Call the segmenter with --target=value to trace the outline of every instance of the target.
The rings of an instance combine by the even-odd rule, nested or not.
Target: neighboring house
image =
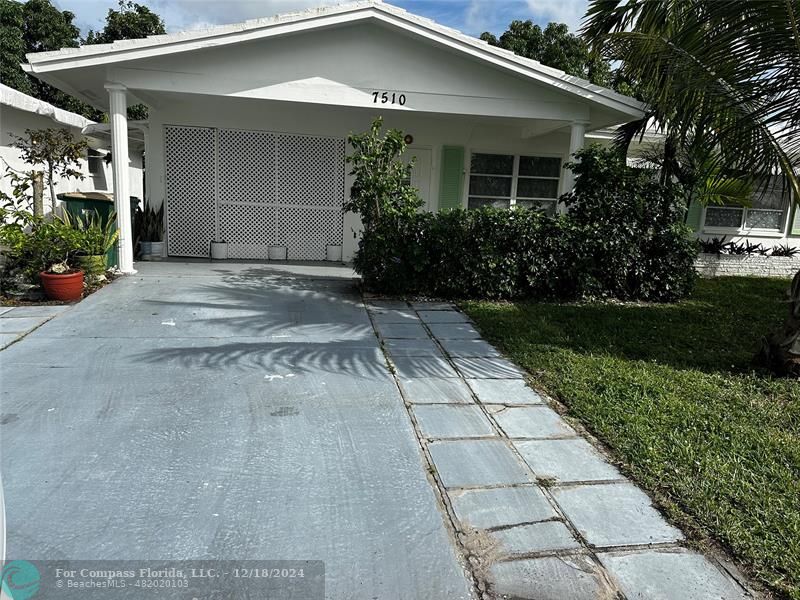
[[[25,129],[68,129],[76,141],[85,136],[89,145],[87,155],[80,162],[79,169],[84,176],[83,180],[74,178],[55,178],[56,194],[75,191],[112,191],[110,160],[106,160],[110,143],[108,132],[103,133],[103,124],[98,124],[77,114],[66,111],[4,85],[0,84],[0,191],[10,195],[13,187],[11,181],[5,175],[9,168],[18,172],[30,171],[32,167],[23,161],[19,150],[13,147],[14,136],[25,137]],[[129,150],[129,175],[131,183],[131,196],[143,198],[143,140],[137,141],[132,134]],[[45,214],[52,211],[52,205],[46,185],[44,193]]]
[[[638,101],[545,66],[377,0],[352,4],[310,10],[209,29],[28,55],[27,72],[111,114],[112,132],[120,144],[126,136],[126,105],[142,102],[149,106],[147,198],[155,207],[166,201],[167,253],[172,256],[208,256],[211,240],[227,241],[231,258],[267,258],[271,246],[287,247],[289,260],[322,260],[328,246],[341,247],[344,260],[353,257],[361,227],[356,216],[340,211],[351,184],[345,159],[347,134],[366,130],[374,117],[382,114],[386,126],[402,129],[410,141],[409,155],[417,158],[412,178],[429,210],[454,207],[536,205],[555,211],[558,196],[572,187],[573,175],[561,167],[571,153],[583,146],[586,133],[641,118],[643,106]],[[130,235],[123,231],[121,268],[133,270]],[[116,186],[127,190],[128,182],[119,177]]]
[[[740,205],[722,206],[714,205],[704,206],[696,201],[691,204],[686,217],[686,221],[701,239],[721,238],[738,243],[746,240],[752,243],[759,243],[766,248],[778,245],[800,246],[800,211],[797,212],[789,186],[783,185],[782,177],[777,176],[767,189],[756,190],[751,199],[751,206],[745,207]],[[628,150],[628,164],[637,164],[637,159],[641,159],[659,148],[663,143],[664,136],[655,131],[648,130],[643,138],[634,140]],[[615,132],[612,128],[586,134],[587,142],[609,145],[613,142]]]

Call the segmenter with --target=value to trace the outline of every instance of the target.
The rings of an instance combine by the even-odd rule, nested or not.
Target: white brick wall
[[[756,255],[728,255],[700,254],[695,263],[695,268],[702,277],[729,276],[747,276],[791,278],[800,270],[800,255],[792,257],[776,257]]]

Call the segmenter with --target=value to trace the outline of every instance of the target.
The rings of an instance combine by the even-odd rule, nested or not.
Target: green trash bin
[[[109,194],[98,192],[70,192],[56,195],[58,199],[64,202],[66,212],[73,217],[84,217],[94,212],[100,220],[101,225],[105,227],[114,211],[114,204],[113,197]],[[106,266],[118,265],[118,249],[115,244],[106,254]],[[131,213],[131,231],[133,231],[133,220],[140,200],[135,197],[130,197]]]

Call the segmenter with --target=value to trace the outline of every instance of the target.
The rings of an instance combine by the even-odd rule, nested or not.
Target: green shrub
[[[482,208],[379,218],[365,232],[353,265],[370,290],[394,294],[416,294],[442,297],[574,299],[592,297],[612,297],[627,300],[673,301],[691,291],[695,276],[693,266],[697,246],[682,223],[681,196],[668,186],[661,186],[647,173],[628,168],[610,151],[593,148],[578,153],[580,164],[573,166],[580,179],[575,191],[563,198],[571,210],[566,215],[548,216],[536,210]]]
[[[569,165],[577,177],[574,190],[562,198],[569,210],[569,218],[581,247],[585,293],[628,300],[635,299],[670,301],[684,296],[691,291],[695,276],[693,263],[698,251],[697,242],[692,239],[690,229],[683,224],[684,197],[676,185],[659,183],[652,171],[628,167],[615,151],[592,146],[576,153],[576,162]]]
[[[4,261],[1,275],[4,289],[7,281],[20,274],[33,283],[38,281],[38,274],[58,264],[62,264],[72,268],[76,256],[81,253],[86,241],[84,233],[59,218],[47,218],[33,215],[25,211],[8,211],[0,208],[0,242],[4,247]]]

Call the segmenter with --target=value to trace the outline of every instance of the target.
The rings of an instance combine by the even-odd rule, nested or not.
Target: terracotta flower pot
[[[40,279],[45,293],[48,298],[52,300],[67,301],[73,301],[78,300],[82,297],[84,280],[84,271],[76,271],[69,273],[59,274],[40,272]]]

